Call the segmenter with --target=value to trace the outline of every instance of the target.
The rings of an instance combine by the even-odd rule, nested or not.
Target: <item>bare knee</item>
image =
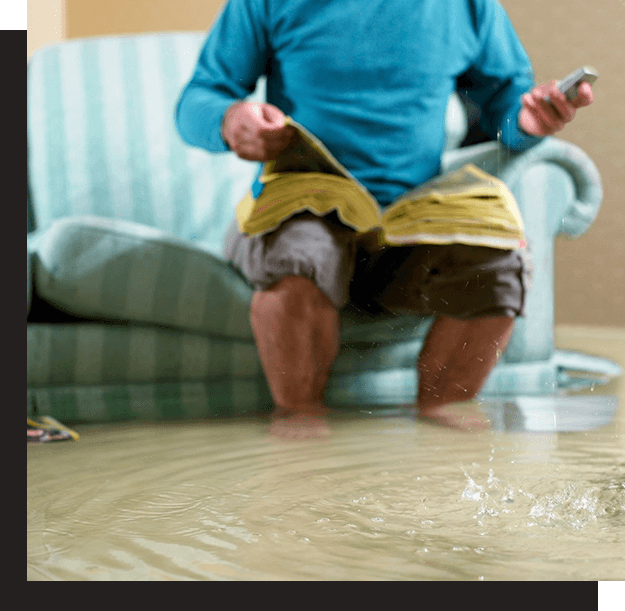
[[[331,302],[313,282],[300,276],[286,276],[266,290],[256,292],[253,296],[251,304],[251,313],[252,321],[268,316],[277,317],[289,316],[289,318],[307,320],[314,319],[320,311],[335,310]]]

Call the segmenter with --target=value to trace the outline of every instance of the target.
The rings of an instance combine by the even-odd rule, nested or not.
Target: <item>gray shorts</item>
[[[286,276],[301,276],[314,282],[338,310],[349,304],[373,314],[413,312],[425,315],[441,315],[464,319],[485,316],[524,316],[525,300],[530,278],[530,269],[525,252],[459,244],[439,245],[424,244],[402,247],[389,247],[372,253],[359,245],[354,231],[341,223],[334,212],[322,218],[305,211],[286,220],[273,232],[260,236],[247,236],[238,232],[236,222],[232,224],[225,242],[224,253],[228,262],[245,277],[255,290],[265,290]]]

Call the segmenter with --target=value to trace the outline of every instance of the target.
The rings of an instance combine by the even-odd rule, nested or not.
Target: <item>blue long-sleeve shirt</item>
[[[176,112],[177,129],[186,143],[216,152],[229,150],[221,137],[221,121],[228,105],[251,94],[260,75],[267,75],[267,99],[322,140],[335,157],[366,187],[382,206],[439,173],[445,138],[445,116],[449,95],[459,87],[482,109],[482,128],[494,139],[500,131],[502,143],[515,150],[525,149],[540,141],[519,130],[517,118],[521,105],[521,96],[534,85],[532,66],[502,6],[495,0],[229,0],[207,38],[191,80],[183,91]]]

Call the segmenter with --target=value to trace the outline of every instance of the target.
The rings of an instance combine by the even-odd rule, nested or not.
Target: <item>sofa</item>
[[[205,32],[178,32],[70,40],[41,49],[28,62],[27,333],[27,415],[48,415],[67,423],[245,416],[267,414],[273,407],[254,342],[249,320],[250,285],[222,259],[222,241],[240,200],[257,170],[257,164],[240,160],[232,153],[211,154],[188,146],[177,135],[173,113],[180,92],[192,73]],[[514,194],[524,217],[535,268],[526,317],[518,319],[511,342],[481,391],[483,395],[551,395],[621,374],[618,366],[608,360],[554,348],[554,239],[560,235],[575,238],[586,231],[598,213],[602,197],[601,179],[594,164],[582,150],[558,138],[548,138],[527,152],[515,153],[490,140],[467,146],[473,116],[456,93],[450,99],[446,120],[447,145],[442,161],[445,172],[469,161],[505,180]],[[348,307],[341,312],[342,346],[326,392],[331,408],[382,407],[413,402],[418,381],[415,364],[431,319],[415,316],[385,316],[372,318]],[[263,79],[250,99],[263,100]]]

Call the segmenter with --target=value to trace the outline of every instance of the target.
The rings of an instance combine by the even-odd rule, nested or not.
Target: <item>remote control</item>
[[[586,65],[573,72],[563,79],[557,82],[556,85],[560,91],[564,94],[569,101],[573,100],[577,95],[577,88],[582,82],[586,82],[593,84],[599,76],[598,72],[593,66]]]

